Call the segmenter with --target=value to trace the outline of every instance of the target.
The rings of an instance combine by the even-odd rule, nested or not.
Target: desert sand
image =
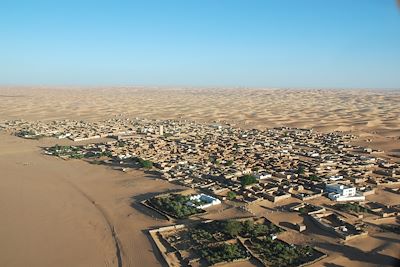
[[[26,140],[0,132],[0,230],[0,266],[158,266],[164,264],[154,245],[146,233],[147,229],[169,224],[138,205],[141,200],[179,187],[137,171],[126,173],[113,170],[107,166],[92,165],[81,160],[64,160],[43,155],[40,148],[61,142],[53,139]],[[387,157],[400,152],[400,91],[352,90],[229,89],[119,88],[52,88],[4,87],[0,90],[0,121],[12,119],[39,120],[69,119],[94,120],[111,117],[118,114],[155,119],[184,119],[202,121],[228,121],[242,127],[253,127],[262,128],[280,126],[309,127],[321,131],[347,131],[361,136],[356,142],[376,148],[385,150]],[[326,250],[330,256],[314,266],[378,266],[388,264],[398,256],[400,236],[394,234],[378,233],[371,237],[348,244],[345,250],[339,244],[335,245],[332,237],[314,234],[309,237]],[[235,211],[229,210],[219,216],[232,217],[243,215]],[[280,220],[296,220],[283,214]],[[210,214],[208,218],[217,218],[217,214]]]

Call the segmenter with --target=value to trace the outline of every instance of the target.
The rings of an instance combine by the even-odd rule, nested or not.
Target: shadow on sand
[[[143,230],[140,232],[146,236],[150,243],[152,248],[152,249],[149,251],[153,253],[158,261],[161,265],[162,266],[168,267],[168,265],[167,263],[161,254],[161,253],[158,248],[153,239],[149,233],[148,230]]]
[[[386,265],[393,266],[399,266],[400,262],[397,258],[390,256],[374,252],[365,252],[357,248],[343,244],[321,243],[317,243],[316,246],[327,250],[334,251],[341,254],[345,257],[351,260],[355,261],[366,262],[380,266]]]
[[[131,202],[130,206],[134,209],[140,212],[145,215],[150,217],[156,220],[168,221],[165,216],[143,205],[141,202],[157,196],[162,194],[171,193],[175,193],[180,191],[182,190],[176,189],[167,189],[169,190],[158,192],[151,192],[138,195],[131,197]]]

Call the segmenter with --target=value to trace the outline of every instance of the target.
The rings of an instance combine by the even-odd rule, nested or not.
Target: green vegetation
[[[310,175],[308,178],[309,180],[314,181],[320,181],[321,180],[320,177],[319,177],[315,175]]]
[[[225,164],[225,166],[232,166],[234,162],[233,160],[227,160]]]
[[[298,211],[302,214],[305,215],[306,214],[310,211],[306,210],[308,209],[304,207],[302,209],[301,207]]]
[[[214,241],[212,234],[207,231],[203,229],[194,228],[196,229],[190,229],[190,236],[193,241],[197,244],[207,244]]]
[[[71,158],[82,158],[84,157],[84,153],[81,152],[81,148],[74,146],[63,146],[56,144],[56,145],[47,149],[52,155],[59,156],[65,156]]]
[[[85,151],[84,148],[75,146],[66,146],[58,145],[58,144],[54,146],[46,149],[46,151],[50,152],[53,155],[61,157],[66,157],[75,159],[90,158],[98,158],[103,156],[108,157],[112,157],[112,153],[109,151],[105,151],[101,152],[97,151]]]
[[[317,206],[315,206],[311,204],[306,203],[304,207],[300,208],[298,211],[302,214],[304,215],[310,213],[308,212],[313,212],[318,210],[321,208]]]
[[[214,156],[210,156],[209,158],[209,162],[214,163],[218,162],[217,161],[217,158]]]
[[[16,133],[16,135],[20,137],[31,136],[35,136],[36,134],[37,133],[31,130],[22,130]]]
[[[77,159],[81,159],[85,156],[82,154],[81,154],[76,153],[74,154],[69,155],[69,158]]]
[[[166,138],[173,136],[172,133],[165,133],[162,135]]]
[[[151,169],[153,167],[153,163],[151,161],[147,160],[146,160],[139,158],[138,160],[141,167],[148,169]]]
[[[345,203],[341,204],[335,204],[334,207],[335,208],[342,211],[349,212],[362,213],[360,212],[369,213],[370,211],[370,210],[364,207],[363,207],[356,203]]]
[[[301,175],[304,174],[305,170],[304,166],[300,165],[297,170],[297,174]]]
[[[283,231],[278,227],[271,223],[261,224],[255,223],[251,220],[247,220],[243,222],[242,223],[242,228],[239,234],[243,237],[256,237],[269,235],[273,234],[277,234]]]
[[[126,144],[126,142],[122,141],[118,141],[117,146],[120,147],[124,147]]]
[[[40,135],[35,132],[31,130],[22,130],[20,131],[15,134],[16,136],[30,139],[39,139],[45,137],[42,135]]]
[[[235,192],[231,191],[230,190],[227,194],[227,198],[230,200],[232,200],[236,199],[237,196]]]
[[[189,216],[203,212],[204,211],[195,207],[186,204],[191,201],[189,196],[185,196],[178,194],[171,194],[164,197],[158,197],[150,199],[149,202],[154,206],[160,210],[178,219],[184,219],[189,217]]]
[[[205,264],[210,265],[226,262],[249,259],[252,252],[267,266],[297,266],[315,260],[324,255],[324,254],[308,246],[300,246],[286,243],[278,239],[273,239],[272,236],[281,232],[283,230],[263,217],[255,220],[251,219],[245,220],[230,220],[214,221],[194,224],[188,227],[188,230],[179,233],[179,239],[175,234],[173,238],[174,247],[186,248],[191,258],[201,257],[201,262],[206,260]]]
[[[270,238],[263,239],[252,239],[250,249],[256,253],[265,262],[267,266],[275,266],[279,267],[288,266],[297,266],[310,261],[316,258],[316,251],[312,247],[308,246],[304,246],[290,245],[279,240],[273,240]]]
[[[88,151],[90,152],[86,152],[84,155],[85,158],[95,158],[104,157],[102,156],[106,157],[110,157],[110,158],[112,157],[112,153],[109,151],[100,152],[96,152]]]
[[[235,220],[227,220],[225,221],[215,221],[208,223],[204,224],[200,224],[198,229],[201,229],[213,235],[217,235],[224,234],[219,240],[225,240],[238,237],[238,236],[246,238],[251,237],[255,237],[264,236],[279,233],[283,231],[275,225],[267,221],[265,224],[256,223],[252,220],[239,221]]]
[[[235,237],[239,235],[239,233],[241,233],[243,228],[241,222],[232,220],[227,220],[229,221],[224,222],[223,227],[221,230],[232,237]]]
[[[249,257],[249,253],[246,251],[244,247],[239,244],[228,244],[224,243],[216,246],[208,247],[203,248],[201,251],[201,256],[206,259],[209,264],[212,265],[222,262],[229,262],[240,259],[245,259]]]
[[[257,178],[253,175],[245,175],[240,178],[240,180],[242,185],[244,186],[251,185],[257,183]]]

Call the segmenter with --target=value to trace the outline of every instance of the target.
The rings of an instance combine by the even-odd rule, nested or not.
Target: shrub
[[[369,210],[367,208],[363,207],[356,203],[345,203],[343,204],[336,204],[334,207],[339,210],[349,212],[353,212],[357,213],[364,212],[369,212]]]
[[[173,194],[163,197],[152,198],[149,202],[161,210],[179,219],[183,219],[195,214],[199,213],[202,211],[195,207],[187,205],[190,200],[188,196],[184,196],[177,194]]]
[[[228,234],[232,237],[234,237],[238,236],[241,231],[242,233],[243,227],[241,223],[241,222],[230,220],[225,223],[223,231]]]
[[[225,243],[220,245],[212,247],[207,247],[202,249],[200,253],[209,263],[211,265],[213,265],[220,262],[229,262],[234,260],[246,258],[248,257],[248,253],[243,247],[238,244],[225,244]]]
[[[234,161],[233,160],[230,160],[226,161],[225,165],[228,166],[229,166],[233,165]]]
[[[267,266],[297,266],[303,264],[307,262],[315,256],[315,253],[312,247],[307,246],[289,245],[281,241],[277,240],[273,241],[270,237],[265,239],[256,239],[252,240],[252,245],[251,249],[256,252],[260,256],[262,260],[268,263]]]
[[[253,175],[245,175],[240,178],[240,180],[242,185],[245,186],[257,183],[257,178]]]
[[[227,198],[230,200],[236,199],[236,195],[237,196],[235,192],[231,191],[230,190],[227,194]]]
[[[141,166],[142,167],[148,169],[152,168],[153,167],[153,163],[151,161],[147,160],[146,160],[139,158],[139,163]]]
[[[310,175],[308,178],[309,180],[314,181],[318,181],[321,179],[315,175]]]
[[[304,166],[299,165],[301,166],[298,167],[297,174],[302,175],[300,174],[304,174],[305,170]]]

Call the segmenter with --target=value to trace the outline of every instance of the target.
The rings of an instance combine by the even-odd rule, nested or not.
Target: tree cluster
[[[368,213],[369,211],[370,210],[364,207],[363,207],[356,203],[339,203],[341,204],[336,204],[334,207],[339,210],[347,212],[353,212],[358,213],[363,212]]]
[[[153,166],[153,162],[139,158],[138,160],[140,165],[142,168],[151,169]]]
[[[245,175],[240,178],[241,185],[242,184],[244,186],[251,185],[257,183],[257,178],[253,175]]]
[[[164,197],[160,197],[152,198],[149,202],[159,209],[167,213],[176,218],[181,219],[187,218],[192,215],[202,212],[202,210],[192,206],[188,205],[188,202],[190,202],[189,196],[185,196],[177,194],[172,194]]]
[[[224,243],[219,245],[210,247],[203,248],[201,251],[201,256],[206,259],[209,264],[212,265],[222,262],[228,262],[249,257],[248,253],[241,245],[237,244],[228,244]]]
[[[260,256],[263,261],[268,262],[267,265],[280,267],[289,266],[297,266],[310,261],[315,255],[314,249],[309,246],[302,246],[290,245],[278,240],[273,240],[269,238],[263,239],[256,239],[252,240],[252,249]]]

